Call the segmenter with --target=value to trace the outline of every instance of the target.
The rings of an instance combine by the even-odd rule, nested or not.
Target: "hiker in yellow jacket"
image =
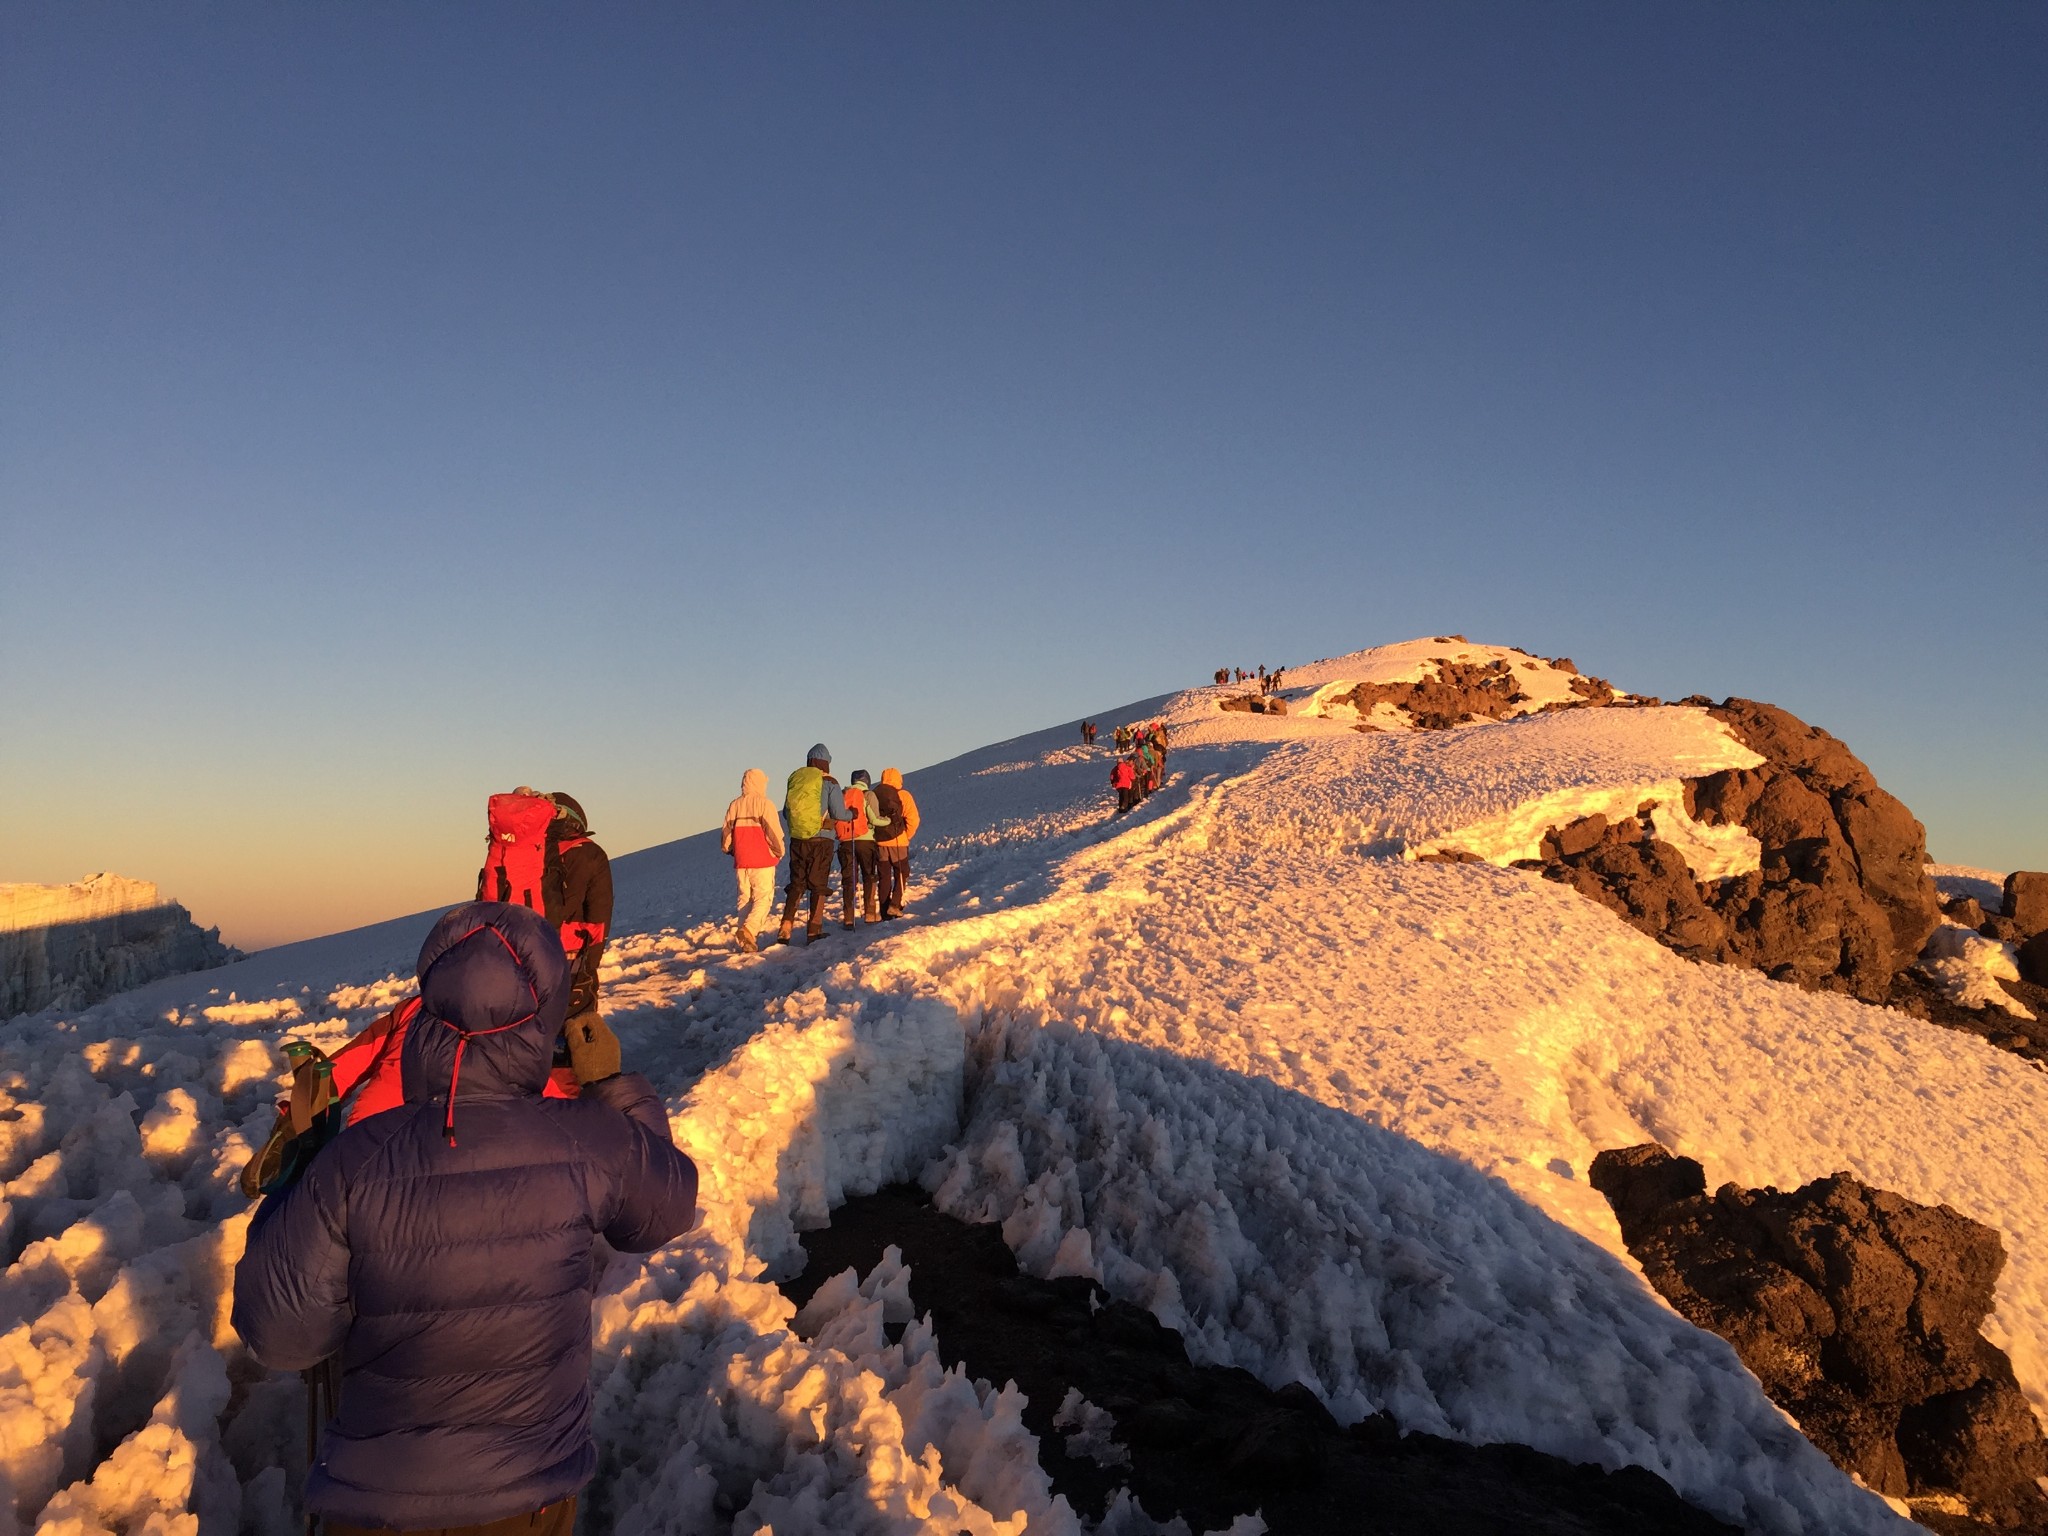
[[[888,820],[888,837],[877,841],[882,919],[903,916],[908,874],[909,844],[918,829],[920,817],[914,797],[903,785],[902,774],[892,766],[883,772],[881,783],[873,792]]]

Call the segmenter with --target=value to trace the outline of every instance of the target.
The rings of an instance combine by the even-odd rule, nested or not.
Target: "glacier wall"
[[[163,898],[154,884],[103,873],[66,885],[0,884],[0,1019],[55,1006],[79,1007],[160,977],[219,966],[243,956],[219,941],[218,929],[200,929],[183,906]]]

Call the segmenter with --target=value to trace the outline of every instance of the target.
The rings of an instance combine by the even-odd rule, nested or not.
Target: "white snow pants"
[[[738,885],[738,907],[741,923],[749,932],[758,934],[764,930],[772,908],[776,887],[776,870],[773,866],[762,868],[740,868],[736,870]]]

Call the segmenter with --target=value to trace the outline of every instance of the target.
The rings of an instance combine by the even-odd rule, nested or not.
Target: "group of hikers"
[[[1163,781],[1169,740],[1164,723],[1155,721],[1117,727],[1113,739],[1118,758],[1112,769],[1110,783],[1117,796],[1117,815],[1126,814],[1157,790]]]
[[[741,952],[754,952],[772,910],[775,869],[786,854],[790,863],[777,941],[790,944],[800,907],[808,903],[804,916],[807,943],[822,939],[830,906],[830,884],[835,865],[839,874],[842,928],[853,932],[859,919],[870,925],[904,916],[909,875],[909,846],[919,827],[919,810],[898,769],[887,767],[876,785],[867,770],[855,770],[844,787],[832,776],[830,752],[822,742],[810,748],[805,765],[790,774],[781,810],[768,799],[766,773],[753,767],[743,773],[740,795],[726,807],[720,848],[733,857],[740,899],[734,943]]]
[[[260,1198],[234,1275],[232,1323],[258,1362],[305,1377],[307,1412],[306,1526],[332,1536],[430,1530],[461,1536],[572,1536],[579,1493],[597,1471],[590,1380],[593,1300],[607,1252],[648,1253],[696,1224],[697,1168],[673,1143],[664,1102],[644,1076],[622,1071],[618,1041],[598,1013],[598,970],[611,922],[611,868],[573,797],[524,788],[489,800],[489,846],[475,899],[437,921],[417,957],[417,993],[328,1057],[306,1041],[285,1042],[293,1079],[269,1138],[242,1174],[243,1191]]]
[[[432,1529],[456,1536],[571,1536],[580,1491],[597,1470],[590,1421],[591,1311],[603,1252],[648,1253],[696,1224],[697,1168],[673,1143],[662,1099],[643,1075],[623,1071],[621,1045],[599,1010],[599,974],[614,909],[611,865],[574,796],[524,787],[489,797],[487,852],[474,899],[436,922],[417,957],[417,992],[330,1055],[301,1040],[284,1044],[293,1079],[269,1137],[243,1171],[242,1188],[258,1205],[234,1276],[233,1325],[258,1361],[307,1381],[307,1522],[331,1536]],[[778,938],[789,943],[801,908],[809,942],[823,937],[836,867],[844,929],[903,916],[918,805],[895,768],[838,781],[822,742],[788,778],[781,807],[769,800],[765,773],[746,769],[720,834],[738,877],[737,949],[753,951],[772,911],[777,864],[789,860]],[[1168,732],[1158,721],[1115,728],[1117,814],[1130,811],[1163,782]]]
[[[1252,673],[1243,668],[1218,668],[1213,675],[1215,686],[1226,686],[1235,683],[1240,684],[1256,679],[1262,696],[1280,691],[1282,687],[1282,669],[1275,668],[1270,671],[1262,664]]]

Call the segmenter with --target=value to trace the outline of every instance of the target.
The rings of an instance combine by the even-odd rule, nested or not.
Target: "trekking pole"
[[[307,1465],[309,1475],[316,1458],[319,1424],[317,1374],[318,1366],[301,1371],[306,1395],[306,1419]],[[318,1536],[318,1518],[311,1510],[304,1511],[304,1536]]]
[[[320,1430],[338,1406],[338,1357],[329,1357],[302,1371],[301,1376],[306,1388],[307,1420],[307,1464],[309,1475],[317,1459]],[[319,1536],[321,1525],[320,1517],[309,1509],[304,1514],[304,1536]]]

